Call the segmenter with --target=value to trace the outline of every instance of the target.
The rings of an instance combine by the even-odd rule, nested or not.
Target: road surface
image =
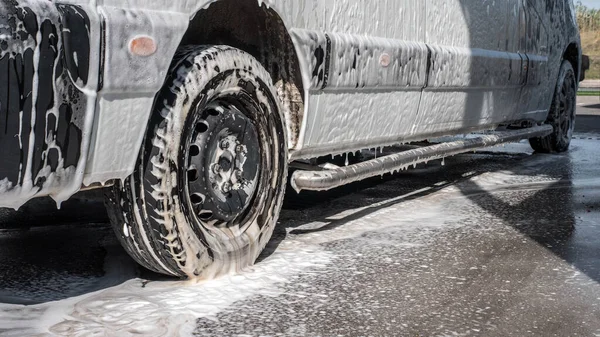
[[[0,335],[17,336],[38,334],[59,335],[161,335],[191,334],[211,336],[241,335],[324,336],[600,336],[600,101],[579,98],[579,121],[570,153],[559,155],[533,154],[526,142],[449,158],[394,175],[373,179],[323,194],[303,194],[301,198],[289,193],[276,233],[256,266],[231,277],[200,283],[173,280],[142,270],[122,251],[106,221],[98,192],[92,192],[66,204],[62,212],[51,211],[49,200],[36,200],[19,212],[4,210],[0,211]]]

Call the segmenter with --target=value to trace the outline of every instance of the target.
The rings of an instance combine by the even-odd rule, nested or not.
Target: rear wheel
[[[568,150],[571,142],[575,124],[576,106],[577,84],[574,70],[570,62],[564,61],[562,64],[551,108],[546,123],[554,127],[553,133],[544,137],[539,137],[530,139],[530,144],[535,151],[545,153],[564,152]]]
[[[271,236],[282,204],[287,171],[287,150],[280,106],[268,73],[253,57],[242,51],[227,46],[188,46],[178,52],[172,65],[169,78],[158,97],[155,109],[135,172],[110,192],[107,199],[108,208],[114,228],[123,245],[133,258],[147,268],[162,273],[184,277],[209,278],[235,271],[254,262]]]

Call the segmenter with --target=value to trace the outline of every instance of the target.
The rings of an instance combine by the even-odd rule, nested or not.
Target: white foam
[[[144,285],[144,281],[140,279],[133,279],[115,287],[66,300],[31,306],[0,304],[0,327],[7,330],[0,335],[17,336],[40,334],[78,336],[82,335],[121,336],[140,335],[149,336],[186,335],[190,334],[198,318],[214,319],[217,314],[225,310],[236,302],[254,296],[278,296],[281,292],[281,285],[293,281],[296,276],[306,271],[320,268],[328,264],[333,258],[332,254],[316,246],[309,246],[291,250],[283,242],[281,249],[265,260],[239,274],[212,281],[197,283],[190,281],[151,282]]]

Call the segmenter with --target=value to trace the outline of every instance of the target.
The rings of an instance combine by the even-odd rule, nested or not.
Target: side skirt
[[[298,192],[305,190],[319,191],[328,190],[344,185],[376,176],[397,171],[413,165],[496,145],[526,139],[545,136],[553,132],[553,128],[550,124],[523,129],[499,132],[475,138],[443,143],[411,150],[390,155],[356,164],[329,170],[315,171],[296,171],[291,178],[291,185]]]

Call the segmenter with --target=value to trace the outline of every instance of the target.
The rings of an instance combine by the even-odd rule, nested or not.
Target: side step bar
[[[354,182],[400,170],[419,163],[430,161],[504,143],[513,142],[536,137],[543,137],[553,132],[553,127],[549,125],[543,125],[524,129],[498,132],[476,138],[466,139],[423,147],[394,154],[352,165],[329,170],[315,171],[296,171],[291,178],[291,185],[298,193],[303,190],[320,191],[328,190]]]

